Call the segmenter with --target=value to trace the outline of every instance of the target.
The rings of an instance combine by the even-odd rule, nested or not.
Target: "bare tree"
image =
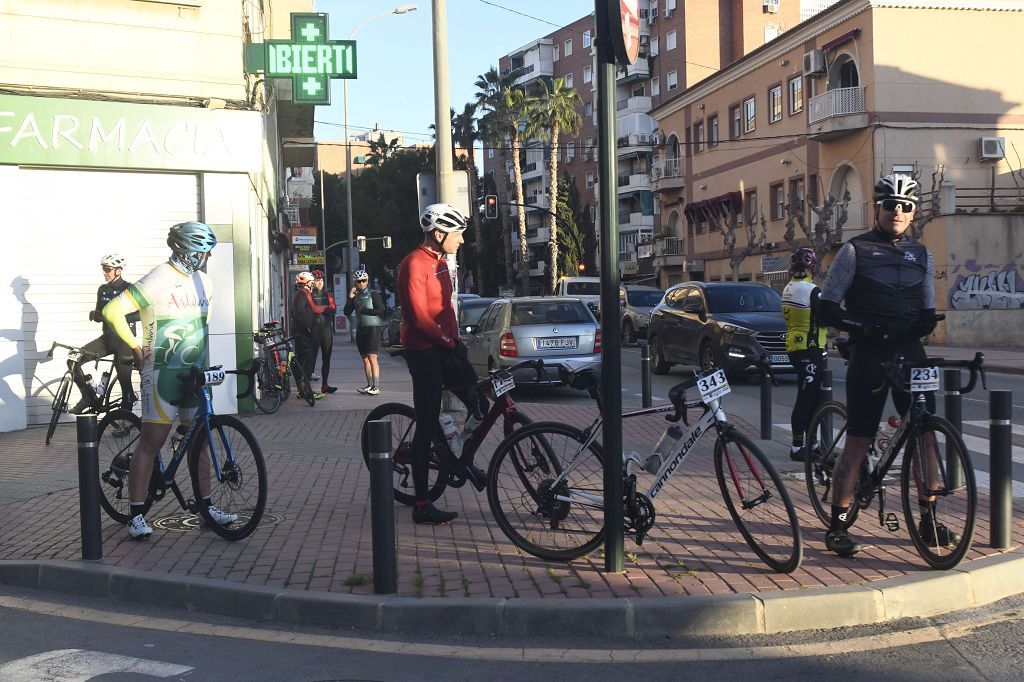
[[[916,239],[920,239],[927,224],[941,214],[941,189],[944,178],[944,165],[938,165],[932,173],[931,190],[926,208],[924,201],[920,202],[910,227],[912,236]],[[914,173],[913,177],[920,185],[921,181],[918,173]]]
[[[825,198],[820,207],[810,207],[813,218],[813,224],[809,224],[800,201],[790,193],[784,204],[785,222],[786,230],[783,237],[787,244],[794,249],[799,246],[796,230],[798,226],[801,233],[814,251],[819,263],[834,246],[843,242],[843,228],[848,220],[848,207],[851,197],[849,191],[844,187],[843,196],[841,200],[829,193]]]
[[[711,229],[718,229],[722,234],[724,250],[729,261],[733,281],[738,281],[741,264],[753,251],[764,246],[767,234],[767,223],[763,214],[763,209],[746,217],[745,223],[747,235],[747,244],[737,251],[737,232],[742,228],[739,224],[743,209],[742,201],[735,201],[730,200],[703,207],[701,211],[707,220]],[[761,229],[759,235],[757,229],[759,224]],[[756,213],[761,213],[758,220]]]

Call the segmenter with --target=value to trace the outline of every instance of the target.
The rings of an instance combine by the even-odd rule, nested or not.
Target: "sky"
[[[350,136],[378,126],[382,129],[403,132],[406,144],[432,141],[430,126],[434,121],[432,22],[432,0],[418,0],[417,11],[399,15],[389,14],[393,9],[407,3],[400,0],[314,0],[315,11],[329,14],[330,39],[345,40],[362,21],[377,15],[386,15],[364,25],[355,36],[357,45],[358,77],[348,83],[349,104],[348,113]],[[448,53],[451,106],[461,113],[464,104],[474,99],[476,77],[498,62],[498,58],[590,13],[594,8],[594,0],[447,0]],[[318,141],[343,140],[342,81],[332,82],[331,106],[317,106],[314,133]]]

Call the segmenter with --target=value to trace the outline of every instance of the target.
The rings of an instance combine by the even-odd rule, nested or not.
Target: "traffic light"
[[[498,219],[498,201],[496,195],[491,194],[485,196],[485,217],[488,219]]]
[[[583,273],[585,270],[585,264],[581,262],[581,263],[578,264],[578,269],[580,273]]]
[[[383,248],[388,249],[392,248],[392,238],[389,236],[384,236],[382,239],[383,244]]]
[[[356,242],[358,252],[366,252],[366,237],[361,235],[356,237]]]

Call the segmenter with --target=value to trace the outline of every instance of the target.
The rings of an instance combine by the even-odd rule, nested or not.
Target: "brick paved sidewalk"
[[[823,550],[823,533],[810,507],[802,481],[793,475],[785,477],[804,531],[805,555],[802,568],[787,576],[769,571],[742,541],[723,505],[711,463],[711,440],[702,441],[656,501],[658,520],[642,548],[627,539],[627,571],[621,575],[604,575],[601,551],[568,565],[545,562],[521,553],[497,528],[484,495],[467,486],[446,491],[441,504],[461,514],[450,527],[415,527],[407,507],[396,507],[400,595],[432,597],[645,597],[770,592],[868,582],[901,575],[930,572],[914,551],[905,530],[893,535],[878,527],[875,509],[863,514],[855,530],[870,546],[854,560],[842,560]],[[312,408],[292,399],[277,415],[244,418],[260,439],[269,467],[268,523],[245,541],[230,544],[205,530],[158,530],[148,542],[130,542],[123,527],[103,521],[105,565],[292,589],[372,594],[368,476],[357,445],[359,428],[369,408],[389,398],[409,402],[407,373],[399,360],[384,357],[384,395],[373,399],[354,394],[362,373],[350,345],[341,342],[335,351],[338,392]],[[73,427],[58,429],[58,444],[45,448],[40,429],[0,435],[0,496],[0,513],[6,521],[0,531],[0,559],[78,559],[80,550]],[[593,419],[593,406],[585,401],[569,406],[521,403],[527,415],[583,426]],[[625,421],[626,450],[651,442],[664,426],[657,416]],[[967,561],[997,552],[988,548],[988,496],[981,495],[974,547]],[[778,443],[757,441],[783,473],[800,474]],[[169,497],[150,511],[150,523],[173,521],[183,513]],[[1018,520],[1013,527],[1013,544],[1024,542],[1024,525]],[[492,452],[498,441],[493,435],[481,452]],[[754,427],[738,422],[740,428],[756,438]]]

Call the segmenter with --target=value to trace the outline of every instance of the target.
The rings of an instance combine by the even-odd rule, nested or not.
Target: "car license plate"
[[[575,349],[577,346],[577,337],[549,337],[547,338],[541,338],[537,340],[537,345],[538,349],[566,349],[564,348]]]
[[[491,381],[494,392],[496,398],[510,391],[514,388],[515,384],[512,374],[506,371],[502,371],[492,376]]]
[[[702,397],[703,402],[708,403],[731,392],[724,370],[720,369],[714,369],[705,374],[699,376],[697,383],[697,387]]]
[[[787,364],[790,362],[788,354],[770,354],[768,359],[770,364]]]

